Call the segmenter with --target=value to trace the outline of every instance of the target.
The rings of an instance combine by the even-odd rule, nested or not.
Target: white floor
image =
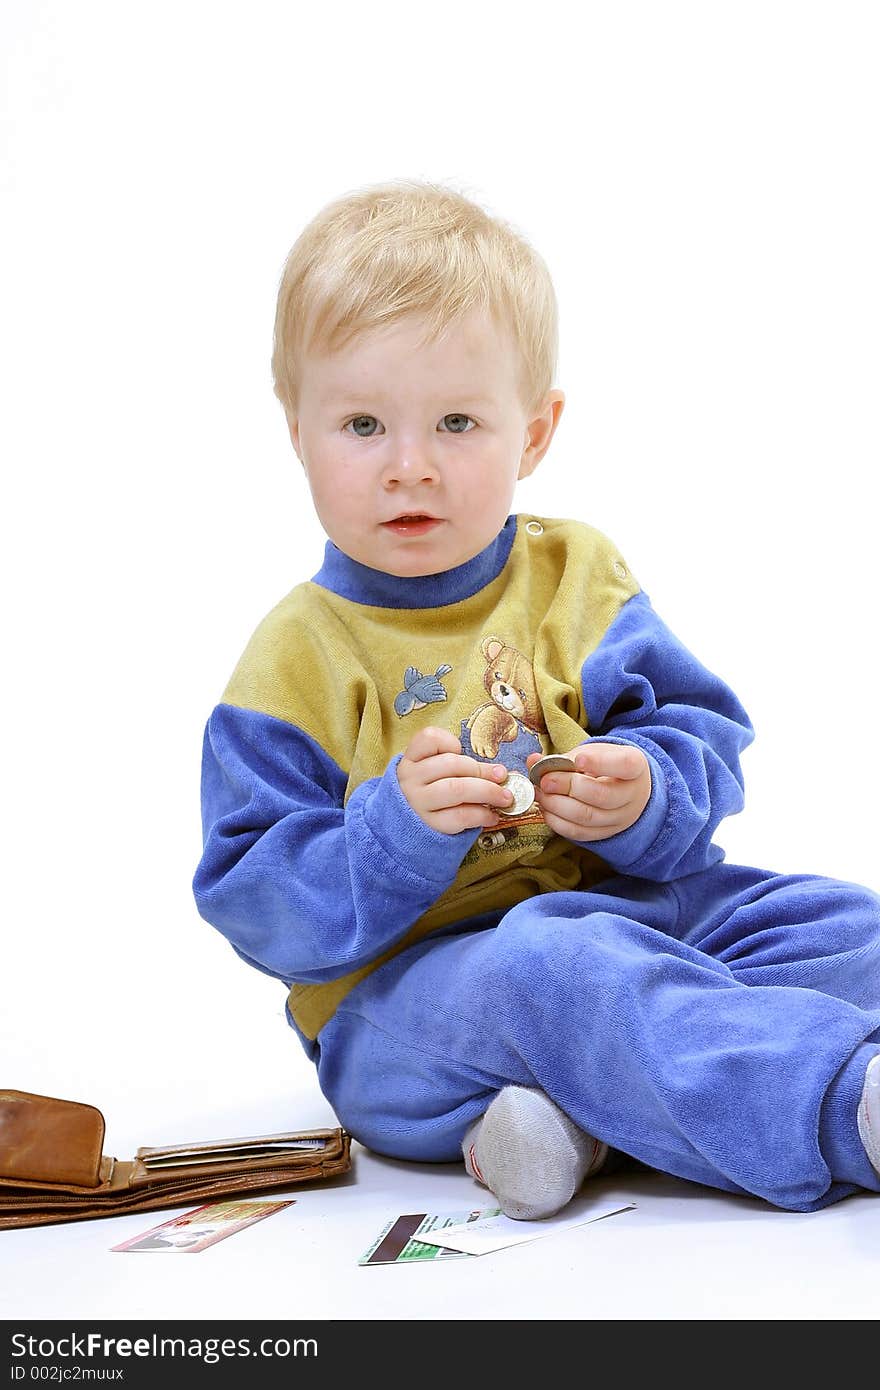
[[[354,1144],[352,1171],[332,1184],[291,1190],[295,1205],[194,1256],[110,1253],[110,1247],[172,1216],[172,1211],[0,1233],[0,1316],[8,1320],[85,1319],[366,1319],[788,1320],[793,1319],[876,1319],[880,1311],[880,1200],[868,1195],[851,1198],[813,1215],[792,1214],[650,1173],[594,1183],[596,1201],[614,1192],[637,1204],[634,1210],[494,1254],[416,1265],[360,1267],[358,1261],[388,1219],[404,1213],[458,1211],[489,1203],[459,1165],[418,1165],[386,1160]],[[321,1125],[331,1117],[305,1071],[298,1115],[302,1124]],[[215,1112],[213,1138],[240,1132],[232,1105],[227,1116]],[[277,1129],[278,1113],[260,1116],[255,1108],[247,1115]]]

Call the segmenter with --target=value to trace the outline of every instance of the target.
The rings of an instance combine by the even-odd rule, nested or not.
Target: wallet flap
[[[104,1117],[98,1109],[90,1105],[13,1090],[0,1090],[0,1178],[16,1182],[72,1185],[89,1188],[99,1186],[102,1180],[101,1164],[105,1127]]]
[[[333,1130],[309,1130],[204,1142],[190,1142],[167,1146],[143,1146],[137,1150],[136,1159],[149,1173],[164,1170],[182,1170],[214,1166],[233,1167],[239,1164],[258,1164],[267,1160],[286,1160],[288,1164],[310,1163],[323,1154],[334,1152],[338,1146],[338,1133]]]
[[[247,1138],[230,1138],[207,1144],[176,1144],[161,1148],[139,1148],[137,1157],[146,1169],[171,1168],[189,1168],[216,1163],[235,1163],[252,1159],[285,1158],[294,1163],[297,1155],[315,1155],[331,1147],[331,1137],[318,1134],[264,1134]]]

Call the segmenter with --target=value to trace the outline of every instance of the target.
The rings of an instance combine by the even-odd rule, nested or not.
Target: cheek
[[[490,451],[483,451],[456,462],[454,474],[446,473],[446,481],[455,495],[466,500],[468,510],[475,524],[479,526],[480,520],[488,514],[493,516],[500,509],[506,517],[506,507],[515,489],[518,461],[512,462],[509,454],[494,449]]]
[[[356,510],[361,506],[364,492],[364,471],[356,469],[344,459],[324,457],[313,464],[307,472],[311,489],[316,506],[339,515]]]

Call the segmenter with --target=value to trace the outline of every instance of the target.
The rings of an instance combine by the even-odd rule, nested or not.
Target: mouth
[[[382,523],[383,528],[402,536],[416,536],[421,535],[441,524],[442,520],[424,512],[412,512],[401,514],[394,518]]]

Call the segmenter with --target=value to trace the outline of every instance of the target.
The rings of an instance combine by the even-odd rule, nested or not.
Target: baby
[[[667,628],[614,543],[586,522],[511,513],[515,487],[547,454],[565,403],[556,387],[557,304],[546,264],[515,230],[445,186],[403,179],[338,198],[308,223],[288,256],[278,295],[273,363],[275,386],[328,543],[319,573],[294,587],[258,625],[205,728],[202,781],[203,853],[192,884],[198,909],[248,963],[285,982],[290,1020],[341,1123],[368,1148],[402,1159],[463,1162],[510,1216],[534,1219],[559,1211],[589,1175],[629,1161],[803,1212],[861,1190],[880,1191],[880,898],[857,884],[728,864],[712,837],[722,818],[743,808],[740,755],[754,734],[741,702]],[[528,775],[545,754],[567,755],[558,770]]]

